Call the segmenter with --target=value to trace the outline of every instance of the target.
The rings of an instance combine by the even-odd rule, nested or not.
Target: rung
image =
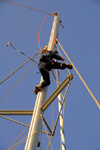
[[[0,115],[32,115],[33,114],[33,110],[0,110]]]
[[[71,74],[69,74],[65,79],[59,86],[52,94],[48,99],[48,101],[47,99],[41,107],[41,110],[44,111],[45,111],[54,100],[65,87],[73,78],[73,75]]]

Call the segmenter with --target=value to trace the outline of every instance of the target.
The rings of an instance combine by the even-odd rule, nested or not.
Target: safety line
[[[68,55],[67,54],[58,40],[57,38],[57,40],[59,45],[63,51],[67,58],[69,60],[77,74],[83,83],[89,93],[97,105],[100,110],[100,104],[99,103],[91,91],[82,77],[78,71],[75,66],[72,62]]]
[[[32,10],[43,13],[50,14],[49,12],[45,11],[35,8],[28,6],[27,6],[17,3],[7,0],[0,0],[0,1],[4,2],[18,6]]]
[[[39,50],[36,54],[31,57],[18,68],[15,70],[13,72],[0,82],[0,84],[1,84],[7,80],[9,78],[20,69],[26,64],[34,57],[39,54],[40,51]]]

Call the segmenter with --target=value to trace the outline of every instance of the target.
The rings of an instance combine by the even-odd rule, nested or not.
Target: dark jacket
[[[38,65],[39,66],[39,70],[43,69],[44,68],[48,71],[52,70],[51,69],[52,62],[55,61],[52,59],[62,60],[62,57],[58,55],[58,52],[56,51],[49,51],[46,53],[41,54]]]

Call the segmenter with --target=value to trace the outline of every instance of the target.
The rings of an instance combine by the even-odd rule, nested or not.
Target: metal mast
[[[40,108],[44,102],[45,102],[48,88],[47,87],[43,89],[41,93],[40,91],[37,96],[36,103],[34,108],[34,112],[32,118],[29,131],[26,143],[25,148],[24,150],[36,150],[37,148],[37,147],[39,140],[39,135],[41,128],[41,121],[40,114],[42,114],[43,113]],[[48,50],[52,50],[55,51],[55,39],[57,38],[58,34],[58,28],[60,21],[60,19],[57,13],[55,13],[54,18],[53,24],[51,32],[50,39],[48,45]],[[42,77],[41,76],[41,80],[40,82],[42,81]]]

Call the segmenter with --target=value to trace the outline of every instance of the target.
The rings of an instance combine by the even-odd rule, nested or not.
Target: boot
[[[37,85],[34,90],[34,92],[37,96],[38,92],[42,90],[41,85],[42,84],[38,85]]]
[[[66,68],[71,69],[73,68],[71,64],[61,63],[61,68],[64,69]]]
[[[70,64],[66,64],[66,66],[68,69],[72,69],[74,67]]]

